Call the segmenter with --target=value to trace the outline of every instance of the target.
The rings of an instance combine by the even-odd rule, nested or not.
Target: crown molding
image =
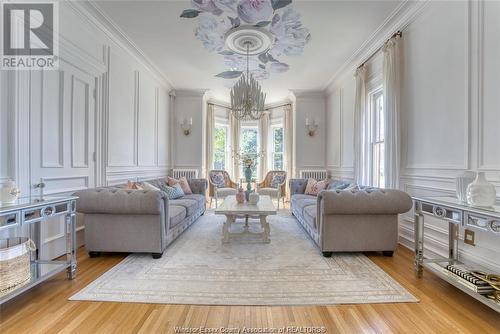
[[[295,98],[301,97],[299,98],[322,98],[326,97],[325,91],[323,90],[308,90],[294,89],[290,89],[291,95],[292,93]]]
[[[120,47],[126,51],[136,59],[140,63],[159,81],[166,87],[171,89],[175,88],[173,84],[157,67],[145,54],[127,35],[109,16],[102,11],[94,1],[67,1],[68,4],[81,16],[89,21],[105,34],[109,38]]]
[[[184,97],[192,97],[203,98],[206,93],[207,93],[208,89],[180,89],[178,90],[174,90],[172,93],[177,97],[181,96]]]
[[[366,61],[397,31],[405,29],[410,23],[414,21],[428,4],[430,0],[406,0],[399,5],[373,33],[334,74],[326,83],[322,89],[328,94],[332,92],[337,80],[350,72],[354,75],[354,71],[358,66]]]

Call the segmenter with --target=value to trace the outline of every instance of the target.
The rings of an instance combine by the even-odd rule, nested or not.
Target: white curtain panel
[[[287,173],[287,178],[289,179],[293,177],[294,166],[293,147],[293,110],[291,104],[286,104],[288,105],[283,106],[284,122],[284,162],[285,170]]]
[[[354,178],[357,183],[361,185],[369,185],[369,175],[367,139],[366,122],[367,122],[366,89],[366,69],[364,64],[357,69],[355,74],[356,82],[355,110],[354,113]]]
[[[232,175],[233,181],[239,183],[240,173],[240,168],[239,161],[235,157],[235,153],[239,152],[240,144],[240,130],[241,126],[240,122],[237,118],[233,116],[230,110],[229,120],[230,136],[231,158],[231,166],[232,170],[228,172]]]
[[[260,143],[262,155],[260,159],[259,165],[259,169],[260,179],[264,179],[268,169],[268,143],[269,129],[270,117],[269,112],[265,112],[259,121],[259,129]]]
[[[400,69],[401,61],[401,56],[400,52],[401,37],[398,35],[387,41],[383,48],[383,88],[384,92],[385,126],[385,157],[384,161],[385,183],[385,188],[399,188],[400,154],[400,82],[401,71]]]
[[[205,173],[208,177],[208,172],[213,169],[213,157],[214,153],[213,146],[214,139],[215,117],[215,107],[213,104],[209,103],[207,107],[206,128],[206,144],[205,151],[206,155],[205,168]]]

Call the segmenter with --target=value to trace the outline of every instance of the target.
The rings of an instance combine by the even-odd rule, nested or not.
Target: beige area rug
[[[230,244],[221,244],[221,231],[224,217],[214,215],[212,211],[205,214],[168,248],[161,259],[153,260],[149,254],[132,254],[69,299],[72,300],[132,302],[177,304],[227,305],[317,305],[371,303],[416,302],[417,299],[365,256],[361,254],[335,254],[330,258],[324,258],[317,247],[301,228],[294,217],[284,212],[270,218],[271,232],[271,243],[265,244],[252,235],[237,236]]]

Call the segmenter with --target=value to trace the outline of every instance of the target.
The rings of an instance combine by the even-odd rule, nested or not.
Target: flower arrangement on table
[[[248,201],[249,194],[252,192],[251,186],[252,178],[252,168],[258,164],[258,159],[264,155],[264,151],[257,153],[245,153],[233,152],[233,158],[238,161],[240,165],[244,167],[245,180],[246,180],[247,184],[246,197]]]

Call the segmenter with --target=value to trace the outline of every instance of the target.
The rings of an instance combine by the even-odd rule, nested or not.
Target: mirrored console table
[[[77,197],[68,196],[66,197],[47,197],[42,200],[33,198],[21,198],[12,204],[0,204],[0,236],[7,235],[11,237],[28,237],[35,241],[36,247],[40,247],[40,233],[41,225],[56,217],[64,217],[65,221],[64,228],[64,234],[66,238],[66,259],[62,260],[40,260],[38,251],[32,252],[30,264],[31,266],[31,279],[25,284],[20,286],[4,295],[0,295],[0,304],[2,304],[62,271],[66,271],[68,279],[74,279],[76,274],[76,201]]]
[[[424,267],[446,281],[483,303],[500,313],[500,302],[496,301],[476,292],[459,281],[446,273],[445,267],[450,264],[456,264],[461,265],[458,255],[459,239],[459,229],[464,228],[488,233],[500,238],[500,206],[488,208],[476,208],[462,203],[457,199],[453,197],[413,197],[414,202],[415,218],[414,222],[415,240],[415,270],[418,277],[422,276]],[[424,216],[431,216],[448,222],[448,257],[432,259],[424,258],[424,235],[425,221]],[[472,263],[467,263],[466,266],[473,270],[483,270],[480,265]],[[500,267],[498,271],[496,274],[500,274]]]

